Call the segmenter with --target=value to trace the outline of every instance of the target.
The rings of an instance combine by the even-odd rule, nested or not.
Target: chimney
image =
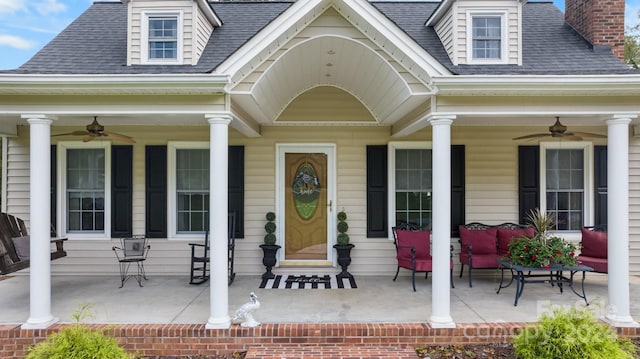
[[[625,0],[565,0],[565,21],[569,25],[593,45],[594,51],[605,50],[610,48],[614,55],[622,61],[624,58],[624,24]]]

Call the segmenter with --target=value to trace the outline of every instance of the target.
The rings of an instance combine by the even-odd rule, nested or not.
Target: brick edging
[[[460,323],[454,328],[433,328],[427,323],[321,323],[317,324],[287,323],[264,324],[255,328],[245,328],[235,325],[227,329],[206,329],[204,324],[92,324],[88,327],[105,329],[105,333],[116,338],[128,351],[137,352],[144,356],[182,356],[204,354],[216,354],[247,350],[252,347],[267,347],[271,345],[300,345],[304,344],[391,347],[404,348],[427,344],[459,344],[480,342],[485,343],[507,342],[524,327],[536,324],[523,322],[511,322],[507,323]],[[56,324],[47,329],[23,330],[18,323],[14,325],[0,325],[0,357],[11,359],[22,358],[30,346],[44,339],[48,335],[70,324]],[[627,337],[640,337],[640,328],[616,328],[619,335]]]

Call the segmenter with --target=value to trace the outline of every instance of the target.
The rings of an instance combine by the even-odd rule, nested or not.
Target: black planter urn
[[[355,246],[352,244],[341,245],[336,243],[333,247],[336,249],[338,256],[337,260],[342,270],[337,276],[338,279],[347,278],[353,278],[352,274],[350,274],[347,270],[351,262],[351,258],[350,253]]]
[[[270,279],[275,278],[275,274],[272,273],[272,268],[277,264],[276,253],[282,247],[279,245],[275,245],[263,244],[259,246],[263,249],[263,264],[266,268],[266,272],[262,276],[263,279]]]

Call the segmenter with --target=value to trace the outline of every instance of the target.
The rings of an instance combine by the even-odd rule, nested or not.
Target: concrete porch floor
[[[248,301],[250,292],[255,292],[262,306],[253,316],[262,323],[337,323],[428,322],[431,311],[431,279],[416,278],[417,293],[412,291],[410,277],[404,276],[393,282],[391,276],[356,276],[358,289],[259,289],[260,277],[256,276],[238,276],[229,288],[229,312],[231,317],[237,308]],[[189,285],[187,277],[159,277],[149,273],[149,280],[143,282],[144,287],[139,287],[135,280],[129,280],[122,289],[117,276],[92,277],[86,276],[53,276],[52,281],[52,313],[63,323],[72,321],[72,312],[82,304],[91,304],[96,317],[86,319],[85,323],[198,324],[206,323],[210,314],[208,282],[202,285]],[[486,271],[473,277],[474,288],[469,288],[466,274],[461,278],[455,277],[456,287],[451,290],[451,315],[456,323],[527,322],[537,320],[537,316],[550,304],[567,306],[584,305],[583,301],[566,287],[564,293],[547,284],[533,283],[526,285],[518,306],[514,306],[515,284],[496,293],[500,278],[499,272]],[[19,275],[0,277],[0,324],[24,323],[29,316],[29,276]],[[603,313],[608,300],[607,275],[588,273],[585,283],[587,297],[596,313]],[[640,320],[640,277],[632,275],[630,289],[631,315],[636,321]]]

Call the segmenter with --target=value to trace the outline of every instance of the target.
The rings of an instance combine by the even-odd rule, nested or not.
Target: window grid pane
[[[67,206],[67,227],[69,232],[104,232],[105,190],[105,149],[67,149],[67,186],[66,190]]]
[[[176,192],[177,206],[176,210],[177,226],[177,233],[201,233],[208,229],[209,193],[209,149],[178,149],[176,152]]]
[[[501,52],[502,34],[501,27],[501,18],[496,16],[474,16],[472,19],[472,43],[473,47],[472,54],[474,59],[500,59],[502,55]]]
[[[149,30],[148,37],[149,53],[148,55],[149,59],[177,59],[177,17],[149,17]]]
[[[431,228],[432,206],[432,197],[431,178],[432,174],[431,161],[431,150],[423,149],[398,149],[396,152],[396,166],[395,170],[396,184],[396,226],[405,223],[413,223],[425,228]]]
[[[578,230],[583,226],[584,220],[584,155],[582,149],[547,149],[546,154],[546,188],[547,212],[551,213],[554,219],[555,225],[555,230]]]

